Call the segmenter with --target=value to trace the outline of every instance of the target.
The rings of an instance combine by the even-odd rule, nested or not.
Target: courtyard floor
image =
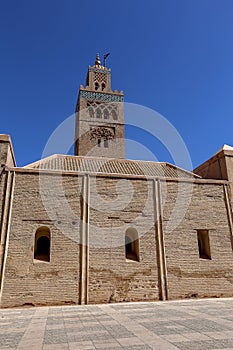
[[[21,350],[55,350],[120,349],[145,350],[150,349],[167,350],[180,349],[184,350],[233,349],[233,298],[225,299],[212,299],[141,303],[128,303],[99,305],[77,306],[42,307],[15,309],[0,309],[0,350],[14,349]]]

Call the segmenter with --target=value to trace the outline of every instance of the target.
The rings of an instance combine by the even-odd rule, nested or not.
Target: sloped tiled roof
[[[105,158],[62,155],[54,155],[25,166],[26,169],[37,169],[67,172],[74,172],[99,173],[110,174],[133,175],[137,175],[157,177],[190,178],[199,178],[199,176],[195,174],[182,169],[168,163],[147,161]]]

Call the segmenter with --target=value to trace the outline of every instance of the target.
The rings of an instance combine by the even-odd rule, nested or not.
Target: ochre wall
[[[195,184],[193,188],[193,193],[190,205],[183,219],[174,231],[167,232],[166,225],[164,225],[164,231],[167,262],[169,294],[170,299],[194,297],[208,297],[233,296],[232,286],[233,278],[232,276],[233,266],[231,240],[231,235],[222,185],[218,185],[209,183],[211,184]],[[209,236],[211,255],[211,260],[199,258],[197,235],[197,230],[205,229],[209,230]],[[169,218],[172,203],[174,199],[173,193],[174,189],[173,183],[168,183],[168,194],[164,210],[164,223]],[[187,193],[189,185],[187,183],[187,191],[184,191],[184,202]]]
[[[81,303],[80,291],[87,294],[87,303],[105,303],[115,301],[161,300],[161,243],[157,243],[159,234],[164,236],[165,252],[167,271],[163,277],[168,283],[168,299],[193,297],[232,296],[232,275],[233,267],[232,258],[231,235],[224,187],[226,182],[198,180],[193,183],[187,180],[178,182],[176,180],[156,181],[143,179],[130,177],[120,178],[109,176],[90,177],[87,181],[80,175],[42,174],[40,185],[38,173],[19,169],[15,173],[15,180],[10,223],[7,242],[1,292],[1,307],[10,307],[27,304],[40,305],[72,303]],[[49,227],[51,234],[51,259],[50,263],[33,260],[34,238],[36,230],[41,226]],[[139,234],[140,244],[140,261],[130,261],[125,258],[125,231],[131,227],[136,228]],[[212,260],[199,259],[197,236],[197,229],[209,229],[211,253]],[[89,247],[85,261],[81,260],[80,251],[81,236],[85,233],[88,237]],[[86,198],[90,198],[90,209],[83,210]],[[154,224],[155,218],[160,218],[162,222]],[[87,290],[83,287],[87,277]],[[42,203],[41,194],[44,199],[46,203]]]
[[[154,225],[153,193],[152,182],[148,182],[144,180],[117,179],[100,177],[92,180],[90,190],[90,204],[91,208],[90,215],[90,237],[91,241],[90,252],[89,293],[89,303],[116,301],[159,300],[158,273],[156,251],[156,237]],[[136,228],[138,232],[140,244],[140,261],[125,260],[125,231],[131,227]],[[107,249],[101,248],[101,245],[105,245]],[[96,193],[98,197],[96,200]]]
[[[27,174],[16,173],[10,229],[8,236],[7,256],[5,266],[5,271],[2,287],[2,294],[1,305],[4,307],[9,307],[26,304],[40,305],[71,303],[77,303],[79,296],[79,244],[74,242],[69,236],[74,231],[79,235],[79,227],[75,222],[75,217],[67,217],[62,204],[62,192],[60,184],[61,176],[56,176],[44,175],[44,191],[48,200],[47,205],[50,203],[55,212],[49,216],[47,215],[39,193],[39,178],[38,174],[25,173]],[[35,232],[41,226],[45,226],[49,228],[51,233],[51,261],[49,262],[34,260],[34,242]],[[80,197],[77,190],[77,178],[64,177],[62,180],[66,197],[70,204],[74,212],[80,215]],[[65,236],[63,232],[67,232]]]
[[[15,161],[14,154],[13,150],[10,136],[5,134],[0,134],[0,170],[3,165],[5,165],[10,167],[14,167],[16,165]]]

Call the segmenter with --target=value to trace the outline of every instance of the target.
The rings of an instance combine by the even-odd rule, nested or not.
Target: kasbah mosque
[[[123,92],[111,89],[111,70],[102,64],[97,54],[95,65],[88,67],[85,87],[81,84],[78,96],[76,111],[74,155],[55,154],[23,167],[17,167],[10,135],[0,134],[0,308],[10,307],[44,305],[85,304],[120,302],[169,300],[176,299],[233,296],[233,233],[232,206],[233,174],[233,148],[225,145],[211,158],[191,172],[165,162],[127,160],[125,156]]]

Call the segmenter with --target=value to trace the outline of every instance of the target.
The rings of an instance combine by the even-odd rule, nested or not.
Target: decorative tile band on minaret
[[[111,94],[102,93],[96,92],[84,91],[80,91],[79,96],[82,98],[84,98],[98,101],[109,102],[122,102],[124,101],[124,97],[122,96]]]
[[[124,117],[123,104],[124,98],[123,91],[118,92],[117,90],[112,91],[111,86],[111,70],[101,63],[99,55],[97,53],[94,67],[89,65],[86,80],[86,86],[80,85],[80,89],[76,109],[75,145],[75,155],[96,156],[111,158],[125,158],[124,122]],[[104,56],[105,60],[108,54]]]

